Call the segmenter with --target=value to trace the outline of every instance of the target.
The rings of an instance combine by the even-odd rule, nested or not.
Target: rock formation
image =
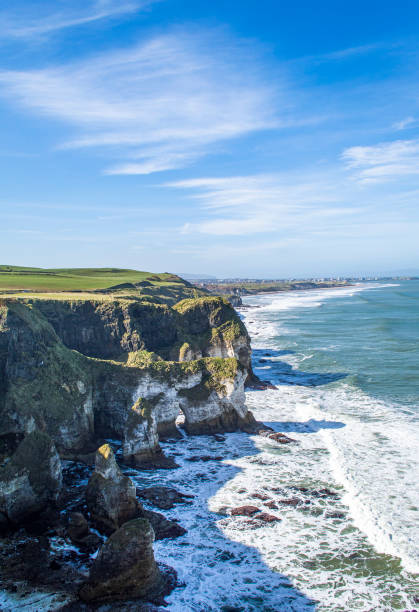
[[[6,519],[12,524],[18,523],[39,512],[52,503],[56,501],[61,488],[62,480],[60,460],[54,445],[48,435],[35,431],[27,435],[19,445],[14,453],[4,467],[0,468],[0,513],[2,517],[3,527]]]
[[[149,287],[144,280],[140,295],[100,295],[65,297],[61,299],[14,297],[0,299],[0,530],[14,529],[29,518],[31,529],[37,527],[45,540],[43,575],[52,574],[44,569],[52,569],[65,579],[67,590],[74,594],[85,579],[85,563],[89,553],[96,551],[105,534],[109,536],[91,566],[89,578],[80,591],[81,598],[95,608],[96,602],[142,598],[160,604],[163,596],[174,586],[174,572],[159,569],[154,559],[152,544],[155,539],[179,537],[187,532],[178,522],[143,507],[137,500],[135,485],[118,467],[112,449],[104,440],[120,440],[124,463],[141,466],[168,466],[174,464],[161,451],[159,439],[181,435],[175,422],[181,413],[184,418],[184,429],[191,434],[212,434],[237,430],[256,432],[259,426],[245,406],[244,383],[254,379],[250,363],[250,341],[245,327],[229,302],[221,297],[203,297],[191,286],[187,286],[181,297],[195,295],[179,302],[177,291],[166,297],[164,284]],[[143,492],[146,499],[163,509],[178,503],[187,503],[188,496],[160,487]],[[49,542],[52,533],[73,543],[79,552],[79,567],[60,556]],[[95,451],[95,470],[91,473],[92,458]],[[20,552],[16,551],[16,568],[20,562]],[[119,286],[108,290],[122,291],[125,287]],[[265,521],[274,520],[266,512]],[[101,532],[100,536],[90,528],[95,527]]]
[[[109,534],[116,530],[124,523],[139,516],[140,506],[136,499],[136,487],[129,477],[123,475],[117,464],[112,450],[109,444],[104,444],[97,450],[95,458],[95,470],[89,480],[86,491],[86,501],[92,520],[99,530]]]
[[[238,430],[250,431],[255,428],[254,419],[245,406],[244,384],[249,375],[250,351],[247,333],[231,305],[223,299],[213,297],[184,300],[173,307],[127,300],[89,301],[9,300],[0,305],[0,441],[21,437],[34,430],[47,431],[62,456],[70,458],[94,449],[98,438],[116,437],[123,442],[124,460],[134,463],[162,459],[158,437],[178,433],[175,424],[180,411],[184,413],[186,431],[196,434]]]
[[[125,523],[120,529],[113,533],[100,550],[92,565],[88,581],[80,591],[81,598],[86,601],[103,601],[115,599],[122,599],[143,598],[154,599],[165,590],[164,585],[164,579],[155,561],[153,551],[154,532],[148,520],[140,518]]]

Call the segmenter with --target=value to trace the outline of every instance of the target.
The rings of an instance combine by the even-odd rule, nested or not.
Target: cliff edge
[[[202,297],[183,300],[173,306],[145,301],[138,298],[51,299],[47,295],[34,298],[5,298],[0,305],[0,451],[5,457],[29,433],[36,430],[48,434],[63,458],[95,449],[97,440],[111,437],[121,440],[125,461],[137,464],[160,456],[159,438],[178,433],[175,423],[179,414],[183,412],[186,432],[198,434],[251,429],[255,421],[245,405],[244,385],[251,372],[249,337],[237,314],[226,300],[216,297]]]

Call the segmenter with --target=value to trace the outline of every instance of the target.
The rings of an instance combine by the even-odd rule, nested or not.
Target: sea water
[[[342,288],[259,295],[246,298],[241,314],[251,335],[255,373],[278,386],[278,390],[248,391],[246,401],[256,418],[297,441],[285,446],[263,437],[227,433],[223,442],[211,436],[191,437],[163,445],[166,453],[174,455],[181,468],[171,471],[129,473],[142,486],[156,484],[171,485],[195,496],[190,505],[177,507],[168,513],[189,530],[182,538],[157,542],[155,547],[157,559],[175,567],[184,586],[175,590],[168,599],[170,611],[336,611],[382,611],[411,610],[417,607],[418,538],[419,288],[419,281],[403,281],[396,283],[374,283]],[[256,505],[282,520],[260,527],[245,517],[229,516],[230,508],[247,504]],[[276,503],[277,509],[267,508],[255,494],[265,496]],[[189,460],[206,455],[210,460]]]

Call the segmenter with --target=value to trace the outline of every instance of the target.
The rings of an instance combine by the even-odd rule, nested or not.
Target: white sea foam
[[[389,612],[415,607],[412,602],[413,579],[403,571],[397,558],[382,555],[372,547],[365,533],[355,523],[351,507],[347,505],[345,486],[334,478],[328,435],[345,435],[351,411],[339,421],[336,414],[324,408],[321,390],[282,386],[280,391],[248,392],[248,404],[258,418],[297,440],[299,445],[282,446],[259,436],[249,437],[243,434],[226,434],[226,442],[217,442],[211,437],[188,438],[165,446],[165,452],[174,453],[181,467],[176,471],[133,475],[141,486],[159,483],[176,487],[195,496],[192,506],[180,506],[170,511],[170,516],[177,519],[189,530],[185,536],[177,540],[156,542],[156,557],[176,568],[186,585],[184,589],[176,589],[168,598],[170,611],[220,611],[225,606],[243,607],[246,611],[297,611],[310,610],[344,612],[355,610],[377,610]],[[281,522],[254,529],[245,518],[229,516],[228,509],[246,504],[255,505],[281,518]],[[188,462],[190,455],[224,456],[224,461]],[[278,505],[278,509],[267,508],[253,493],[265,494]],[[295,507],[281,504],[281,500],[297,496],[303,503]],[[331,488],[338,496],[316,497],[315,491]]]
[[[345,487],[345,499],[357,527],[365,532],[378,551],[401,557],[406,569],[412,572],[419,572],[419,548],[417,479],[419,471],[417,451],[418,446],[417,427],[411,422],[412,412],[408,407],[402,411],[368,396],[363,392],[348,385],[342,385],[337,389],[312,389],[309,394],[299,388],[288,389],[288,393],[307,396],[299,408],[307,417],[324,413],[332,418],[346,418],[345,431],[325,430],[322,435],[329,451],[332,473],[336,480]],[[316,307],[332,296],[328,290],[321,292],[321,299],[306,292],[300,292],[296,299],[277,295],[268,309],[277,311],[303,307]],[[399,285],[390,283],[383,285],[364,285],[332,292],[334,297],[343,297],[365,289]],[[256,310],[251,325],[261,332],[264,327],[263,308]],[[309,356],[291,354],[281,358],[295,368]],[[267,338],[258,336],[254,346],[266,345]]]
[[[264,311],[277,312],[299,308],[316,308],[322,305],[325,301],[330,299],[350,297],[356,293],[363,291],[385,287],[399,286],[400,285],[389,283],[382,284],[376,283],[372,284],[364,283],[355,285],[348,287],[341,287],[322,289],[299,290],[290,292],[281,292],[262,294],[250,297],[246,297],[246,303],[257,303],[258,307],[257,311]],[[250,318],[254,316],[254,311],[245,311],[246,324],[248,324]]]
[[[170,611],[219,612],[225,606],[235,606],[248,612],[267,612],[316,610],[320,612],[376,611],[387,612],[414,608],[414,577],[406,570],[412,570],[415,551],[413,531],[417,512],[414,500],[409,497],[414,488],[412,444],[408,437],[410,412],[398,419],[390,407],[354,390],[343,382],[333,386],[313,387],[282,385],[278,391],[247,392],[247,403],[257,418],[297,440],[297,445],[281,446],[266,438],[227,433],[225,443],[216,442],[212,437],[186,438],[174,444],[165,444],[165,451],[176,456],[180,468],[170,473],[163,471],[134,476],[142,486],[159,483],[173,486],[196,496],[191,506],[174,508],[169,514],[189,530],[183,538],[156,542],[157,558],[176,568],[186,587],[174,591],[168,598]],[[260,366],[261,375],[267,376],[282,364],[295,367],[310,356],[280,350],[279,337],[286,335],[289,322],[299,308],[318,308],[331,297],[349,298],[354,293],[370,287],[361,286],[344,289],[257,296],[248,300],[260,307],[242,311],[257,355],[272,352]],[[245,504],[255,505],[281,518],[280,522],[256,528],[244,517],[230,517],[228,509]],[[189,462],[188,457],[195,455],[223,455],[224,461]],[[279,508],[268,508],[254,493],[267,495]],[[275,321],[275,312],[287,310],[287,323]],[[302,501],[294,507],[280,502],[294,496]],[[332,489],[338,495],[315,495],[324,488]],[[293,346],[292,338],[287,338],[287,349]]]

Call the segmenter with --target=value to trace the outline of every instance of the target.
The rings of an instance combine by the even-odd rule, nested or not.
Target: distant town
[[[354,276],[348,277],[344,276],[299,278],[283,278],[271,279],[267,278],[263,279],[257,278],[217,278],[212,276],[197,278],[190,278],[186,275],[184,275],[191,283],[199,286],[216,285],[243,284],[290,283],[346,283],[367,282],[380,281],[403,280],[418,280],[419,276]]]

